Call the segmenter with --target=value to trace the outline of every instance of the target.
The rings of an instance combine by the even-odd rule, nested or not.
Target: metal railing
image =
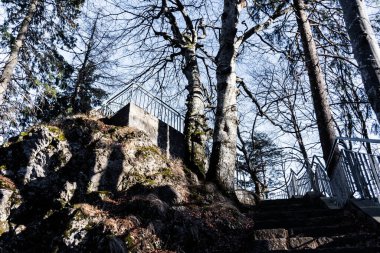
[[[380,144],[380,140],[338,137],[335,141],[331,150],[333,150],[340,144],[339,158],[331,176],[327,175],[326,169],[330,164],[332,160],[332,153],[328,161],[327,166],[315,155],[309,165],[306,161],[297,173],[292,169],[284,184],[280,187],[266,191],[263,199],[284,199],[294,197],[304,196],[307,192],[312,191],[317,192],[327,197],[332,197],[338,206],[342,206],[348,202],[351,198],[360,199],[368,199],[380,203],[380,155],[372,152],[364,152],[359,149],[362,147],[368,147],[368,145]],[[356,143],[360,145],[348,145],[344,142]],[[346,148],[354,146],[355,150]],[[372,148],[368,150],[380,151]]]
[[[367,199],[379,202],[380,190],[380,155],[377,155],[365,152],[350,150],[344,147],[340,152],[340,154],[338,162],[331,177],[330,182],[333,197],[335,198],[338,205],[344,205],[350,198],[361,199]],[[334,144],[333,149],[340,142],[348,141],[353,142],[375,144],[380,144],[380,140],[363,139],[355,138],[337,138]],[[331,155],[328,164],[332,161]],[[349,145],[343,145],[346,147]]]
[[[340,137],[335,140],[332,150],[334,150],[339,143],[345,148],[340,149],[338,162],[334,169],[331,178],[327,176],[326,169],[330,164],[332,160],[332,152],[325,167],[323,163],[317,156],[314,156],[310,165],[310,170],[305,163],[298,173],[291,171],[289,178],[284,186],[288,194],[287,197],[303,196],[306,192],[311,191],[318,192],[325,196],[334,198],[338,206],[342,206],[352,198],[359,199],[369,199],[380,203],[380,155],[364,152],[347,149],[348,145],[343,142],[347,141],[352,143],[355,142],[359,144],[380,144],[380,140],[363,139],[355,138],[346,138]]]
[[[284,185],[268,192],[276,191],[268,195],[265,199],[277,199],[281,198],[283,199],[295,197],[299,197],[304,196],[307,192],[312,191],[316,191],[325,193],[327,195],[331,196],[331,190],[328,177],[325,171],[323,165],[318,157],[314,156],[310,164],[305,161],[301,168],[298,172],[291,170],[290,174],[286,180]]]
[[[161,120],[178,131],[183,132],[184,126],[184,117],[177,111],[160,99],[156,97],[142,87],[136,84],[132,84],[127,87],[113,96],[102,104],[100,111],[105,117],[111,117],[117,113],[121,109],[128,104],[132,103],[141,108],[145,111]]]
[[[312,187],[309,176],[307,172],[308,171],[301,170],[297,173],[295,173],[292,169],[287,186],[288,197],[291,197],[302,196],[312,189]]]

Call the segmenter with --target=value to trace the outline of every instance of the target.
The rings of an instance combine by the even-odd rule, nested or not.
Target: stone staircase
[[[253,252],[330,252],[335,253],[342,252],[363,252],[367,253],[376,252],[380,252],[380,232],[361,218],[357,217],[352,210],[344,209],[329,209],[320,198],[315,199],[305,198],[302,199],[294,198],[286,200],[271,200],[263,201],[255,207],[251,214],[255,222],[255,226],[254,237],[255,239]]]

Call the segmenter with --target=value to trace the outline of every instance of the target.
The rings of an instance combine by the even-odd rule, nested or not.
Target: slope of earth
[[[118,127],[107,125],[98,120],[83,116],[78,116],[49,124],[34,127],[11,140],[0,148],[0,252],[211,252],[247,252],[251,246],[252,230],[253,222],[238,210],[232,202],[219,193],[214,185],[199,183],[194,175],[178,160],[169,159],[138,130],[126,127]]]

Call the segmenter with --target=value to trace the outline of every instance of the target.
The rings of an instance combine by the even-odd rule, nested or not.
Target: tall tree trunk
[[[30,4],[29,9],[27,14],[24,18],[22,22],[16,38],[11,47],[11,51],[0,78],[0,106],[4,101],[4,96],[9,84],[11,80],[15,69],[18,62],[19,54],[20,50],[24,44],[25,39],[30,25],[31,20],[32,20],[37,9],[37,7],[41,0],[32,0]]]
[[[200,178],[204,179],[207,168],[207,159],[205,151],[206,147],[206,142],[208,138],[208,134],[209,130],[206,121],[204,103],[204,96],[203,87],[200,79],[200,75],[195,49],[195,44],[194,46],[184,49],[183,50],[186,65],[183,70],[188,82],[187,88],[188,92],[187,101],[187,110],[185,118],[185,159],[186,163],[198,176]]]
[[[323,156],[326,163],[327,164],[334,142],[336,138],[331,111],[328,101],[327,89],[322,71],[320,65],[317,51],[307,14],[305,10],[305,5],[303,0],[294,0],[294,6],[299,30],[301,37],[309,79],[317,122],[321,146],[322,146]],[[337,147],[333,151],[332,159],[327,169],[329,175],[331,175],[337,163],[337,159],[339,158],[339,151]]]
[[[199,178],[204,179],[207,168],[206,144],[209,134],[209,129],[206,122],[204,103],[204,96],[203,87],[201,82],[200,75],[196,53],[198,43],[198,39],[204,38],[206,35],[205,28],[200,24],[198,29],[204,33],[199,37],[198,30],[193,24],[193,21],[187,12],[184,4],[179,0],[174,1],[176,8],[168,8],[168,0],[162,0],[162,11],[170,24],[173,35],[173,39],[165,33],[156,32],[157,35],[163,36],[164,39],[169,41],[172,46],[181,48],[181,54],[184,58],[185,62],[185,66],[183,72],[188,82],[186,89],[188,90],[187,103],[187,110],[185,118],[185,162]],[[186,32],[182,32],[178,24],[176,15],[172,14],[178,10],[181,14],[186,28]],[[172,44],[174,41],[175,45]]]
[[[236,39],[238,21],[240,12],[246,2],[239,0],[224,0],[224,7],[222,17],[222,27],[219,42],[220,46],[216,60],[217,64],[216,76],[217,78],[217,105],[215,123],[213,138],[213,145],[210,163],[210,167],[207,174],[207,179],[215,182],[225,191],[229,194],[233,195],[233,180],[235,167],[237,134],[237,111],[236,98],[238,90],[236,86],[236,56],[239,45]]]
[[[82,100],[81,95],[83,87],[86,77],[86,70],[87,70],[94,44],[94,40],[95,34],[97,27],[97,23],[99,18],[99,14],[97,14],[96,18],[92,26],[90,36],[86,45],[86,49],[82,65],[78,72],[77,78],[75,82],[74,88],[74,92],[71,97],[71,103],[72,109],[73,114],[83,112],[81,100]]]
[[[365,5],[364,0],[339,0],[342,7],[347,30],[350,38],[355,58],[358,63],[365,89],[370,103],[377,116],[378,121],[380,122],[380,49],[370,22]]]

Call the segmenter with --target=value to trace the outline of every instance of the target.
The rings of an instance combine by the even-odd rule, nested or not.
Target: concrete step
[[[347,225],[353,225],[353,220],[350,218],[343,215],[334,215],[332,216],[325,216],[305,218],[301,217],[293,217],[285,219],[278,219],[274,217],[270,219],[266,219],[256,220],[254,228],[257,229],[283,228],[301,227],[324,226],[338,225],[342,226]]]
[[[270,200],[264,200],[258,203],[257,207],[261,208],[274,207],[291,206],[289,205],[300,206],[308,206],[310,205],[309,201],[306,200],[302,198],[294,198],[290,199],[286,199]]]
[[[263,200],[259,202],[259,205],[263,206],[272,205],[280,205],[297,204],[301,204],[308,203],[308,200],[307,200],[303,198],[291,198],[289,199],[283,199],[267,200]]]
[[[344,210],[338,209],[334,209],[334,210],[324,208],[326,209],[307,209],[285,210],[261,211],[256,211],[250,214],[250,216],[256,220],[267,219],[275,218],[278,219],[283,219],[296,217],[305,218],[319,217],[324,216],[345,215],[345,214]]]
[[[339,224],[323,225],[304,227],[303,226],[295,227],[300,224],[297,224],[293,227],[289,228],[288,231],[289,236],[294,237],[298,236],[301,237],[312,237],[329,236],[333,236],[349,234],[355,233],[360,234],[368,232],[363,228],[358,227],[354,224],[348,223],[350,224]]]
[[[355,248],[376,247],[380,247],[380,240],[377,235],[373,234],[363,234],[359,236],[355,234],[348,235],[327,237],[293,237],[287,238],[278,238],[263,240],[256,240],[254,248],[259,252],[264,251],[289,250],[319,249],[328,249],[343,248],[348,249]]]
[[[254,252],[258,252],[262,253],[266,252],[281,253],[379,253],[380,251],[380,247],[357,247],[353,248],[337,248],[313,249],[293,250],[278,250],[268,251],[264,250],[260,251],[252,251],[252,253]]]
[[[366,234],[368,233],[367,229],[363,228],[350,224],[346,225],[331,225],[327,226],[325,225],[305,227],[294,227],[285,229],[284,228],[259,229],[254,231],[254,239],[257,240],[274,239],[278,238],[299,237],[313,237],[315,238],[320,237],[343,236],[341,235],[355,234],[359,236],[362,234]]]
[[[302,199],[293,199],[291,200],[285,200],[263,201],[249,214],[255,221],[254,242],[253,252],[325,252],[338,253],[363,252],[367,253],[376,252],[380,252],[380,237],[378,232],[371,233],[369,228],[359,222],[350,211],[339,209],[329,209],[322,201]]]
[[[256,207],[255,205],[254,211],[262,211],[260,212],[279,210],[283,211],[308,210],[312,210],[327,209],[327,207],[321,202],[313,203],[307,200],[303,199],[295,199],[293,200],[288,200],[290,201],[282,200],[271,200],[261,201]]]

